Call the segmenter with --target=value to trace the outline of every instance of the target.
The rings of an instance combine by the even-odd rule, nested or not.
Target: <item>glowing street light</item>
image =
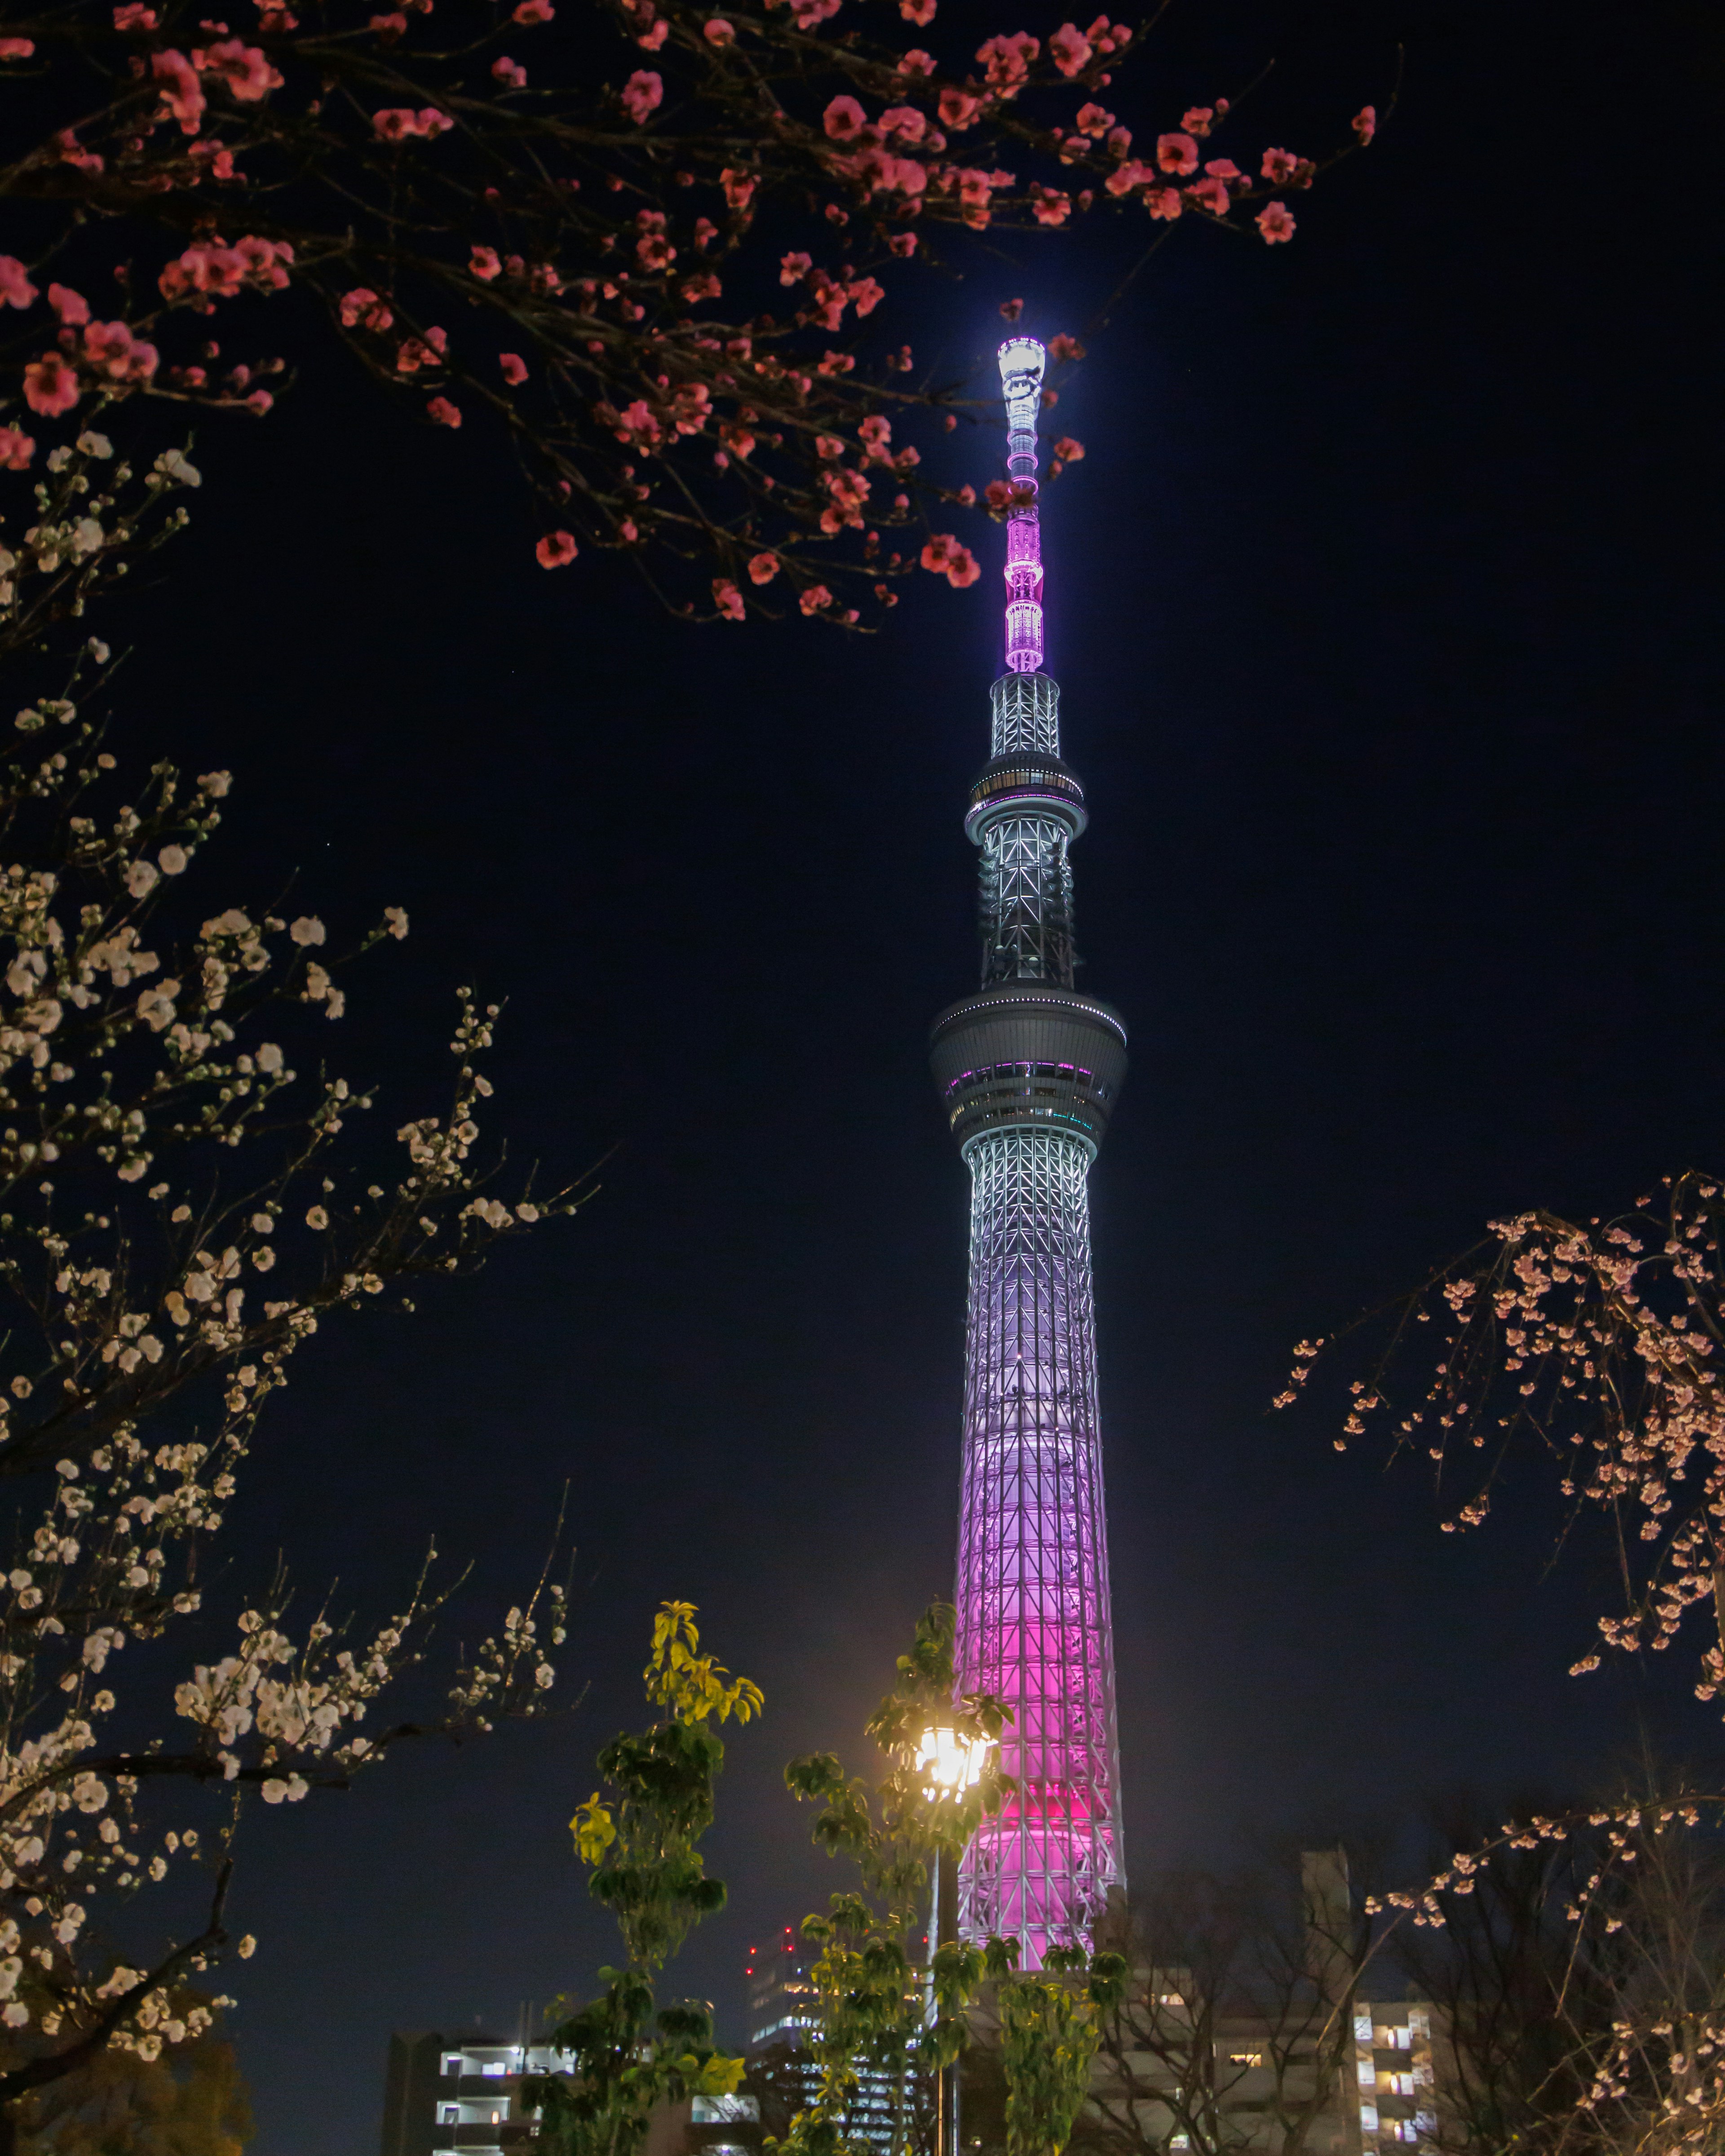
[[[930,1727],[922,1738],[915,1763],[925,1772],[939,1793],[957,1796],[977,1784],[986,1768],[993,1741],[983,1737],[967,1735],[951,1725],[937,1724]]]

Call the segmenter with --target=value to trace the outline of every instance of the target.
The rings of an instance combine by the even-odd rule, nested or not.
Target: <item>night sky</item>
[[[1650,1711],[1677,1743],[1711,1747],[1715,1727],[1671,1684],[1563,1674],[1590,1639],[1588,1558],[1547,1577],[1553,1518],[1531,1481],[1476,1538],[1442,1537],[1422,1477],[1332,1447],[1324,1415],[1267,1416],[1294,1340],[1348,1321],[1521,1205],[1615,1210],[1671,1169],[1721,1162],[1718,171],[1725,35],[1709,8],[1189,4],[1119,100],[1150,126],[1280,61],[1226,151],[1325,147],[1408,58],[1400,110],[1371,149],[1303,199],[1291,247],[1182,230],[1118,304],[1059,408],[1090,451],[1047,497],[1050,664],[1095,821],[1076,855],[1083,985],[1127,1017],[1133,1071],[1092,1184],[1129,1868],[1235,1862],[1271,1844],[1403,1823],[1447,1791],[1583,1787]],[[733,1745],[711,1853],[732,1896],[680,1965],[737,2035],[743,1952],[838,1886],[780,1783],[784,1758],[816,1744],[849,1751],[922,1603],[952,1587],[968,1200],[922,1062],[928,1020],[973,981],[973,855],[960,828],[999,657],[999,532],[978,523],[988,574],[959,595],[927,578],[873,641],[805,625],[681,628],[604,559],[548,577],[531,562],[532,515],[495,444],[413,424],[327,356],[265,424],[205,429],[194,524],[156,593],[136,595],[126,704],[141,747],[235,767],[234,813],[201,877],[212,905],[265,902],[292,873],[294,904],[352,924],[405,904],[413,936],[353,991],[343,1067],[380,1081],[388,1125],[437,1105],[454,984],[507,1001],[494,1132],[556,1177],[605,1161],[598,1197],[421,1313],[335,1330],[282,1402],[237,1513],[244,1565],[285,1550],[305,1590],[393,1607],[429,1536],[474,1568],[444,1644],[485,1628],[537,1569],[566,1481],[577,1558],[567,1722],[398,1759],[362,1788],[247,1825],[232,1912],[261,1946],[229,1979],[264,2156],[370,2156],[392,2028],[515,2030],[522,2003],[588,1988],[614,1937],[587,1899],[564,1827],[601,1742],[639,1710],[636,1676],[655,1604],[691,1598],[722,1658],[764,1685],[768,1717]],[[957,373],[991,355],[1009,296],[1039,333],[1086,330],[1148,235],[1138,219],[1080,244],[1021,239],[917,285],[894,331]],[[960,433],[949,468],[979,485],[998,471],[995,436]]]

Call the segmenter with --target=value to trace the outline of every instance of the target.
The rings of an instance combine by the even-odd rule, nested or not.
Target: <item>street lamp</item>
[[[923,1733],[916,1755],[916,1765],[927,1775],[932,1796],[957,1798],[976,1785],[985,1770],[993,1743],[987,1738],[968,1734],[950,1723],[936,1722]],[[932,1964],[938,1947],[956,1937],[956,1867],[950,1867],[944,1880],[938,1845],[934,1853],[931,1921],[928,1937],[928,1983],[927,2020],[932,2026],[934,2017]],[[958,2094],[956,2063],[937,2070],[935,2156],[958,2156]]]

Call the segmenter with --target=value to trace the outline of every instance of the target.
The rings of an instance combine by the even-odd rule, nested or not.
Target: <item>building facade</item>
[[[526,2076],[570,2070],[572,2059],[544,2046],[527,2046],[482,2035],[449,2036],[436,2031],[404,2031],[391,2037],[380,2156],[501,2156],[521,2149],[535,2137],[535,2121],[521,2107],[520,2087]]]
[[[992,686],[990,758],[973,786],[964,829],[980,852],[980,986],[936,1020],[931,1059],[943,1108],[973,1178],[963,1493],[957,1587],[958,1689],[999,1695],[1013,1712],[1001,1753],[1015,1791],[974,1839],[960,1872],[958,1926],[964,1938],[1016,1935],[1024,1968],[1039,1968],[1050,1945],[1089,1941],[1122,1871],[1111,1633],[1096,1377],[1087,1179],[1126,1072],[1126,1028],[1109,1006],[1076,991],[1070,846],[1088,822],[1082,785],[1060,757],[1060,687],[1041,668],[1044,654],[1037,440],[1045,353],[1036,340],[1016,336],[999,350],[1008,420],[1005,670]]]

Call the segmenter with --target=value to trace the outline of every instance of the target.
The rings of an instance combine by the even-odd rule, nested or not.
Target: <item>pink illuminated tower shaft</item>
[[[1087,1178],[1126,1070],[1126,1029],[1110,1007],[1074,991],[1070,846],[1087,824],[1082,787],[1060,756],[1058,685],[1041,670],[1043,647],[1036,429],[1045,354],[1034,339],[1012,338],[1000,350],[1014,497],[1007,529],[1006,672],[992,686],[992,757],[973,788],[966,830],[981,852],[982,987],[937,1020],[931,1045],[934,1077],[973,1179],[963,1500],[957,1583],[959,1690],[998,1693],[1014,1711],[1002,1762],[1019,1785],[998,1818],[984,1824],[961,1870],[959,1922],[967,1939],[1016,1934],[1026,1968],[1040,1967],[1050,1945],[1088,1942],[1109,1894],[1122,1883],[1112,1648],[1096,1383]]]

